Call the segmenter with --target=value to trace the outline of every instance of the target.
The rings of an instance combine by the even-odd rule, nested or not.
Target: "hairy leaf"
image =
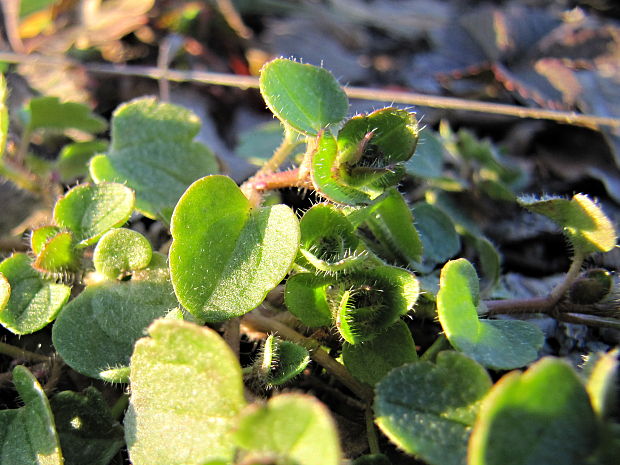
[[[268,292],[280,283],[290,268],[297,253],[299,241],[299,224],[295,215],[289,207],[282,205],[252,209],[246,197],[230,178],[216,175],[206,177],[192,184],[179,201],[174,211],[171,228],[173,240],[170,250],[170,267],[173,285],[180,303],[195,316],[213,322],[221,321],[244,314],[260,304]]]
[[[255,362],[256,374],[260,381],[270,387],[281,385],[292,379],[303,371],[310,361],[309,353],[306,348],[292,342],[282,340],[273,335],[269,335],[265,342],[261,351],[259,359]]]
[[[245,405],[241,372],[237,359],[224,340],[213,330],[183,321],[157,320],[148,329],[149,337],[141,339],[136,343],[131,362],[131,392],[130,405],[125,418],[125,434],[131,460],[134,465],[167,465],[171,464],[200,465],[207,463],[231,463],[235,449],[232,432],[238,414]]]
[[[34,254],[39,255],[42,251],[47,241],[57,235],[62,230],[55,226],[43,226],[32,231],[30,239],[30,245],[32,250]]]
[[[578,253],[585,254],[596,252],[608,252],[616,246],[616,232],[612,223],[599,206],[584,194],[577,194],[570,200],[557,197],[549,197],[538,200],[524,197],[519,199],[519,203],[526,208],[536,213],[542,214],[550,218],[561,227]]]
[[[468,355],[486,367],[498,369],[511,369],[523,366],[535,360],[544,341],[544,336],[538,327],[526,321],[514,320],[479,320],[477,312],[479,301],[479,280],[474,268],[465,258],[448,262],[442,269],[440,280],[440,288],[437,298],[437,304],[439,320],[452,346]]]
[[[413,208],[413,213],[415,217],[416,227],[421,239],[423,251],[423,262],[422,267],[425,269],[431,269],[437,264],[442,263],[456,255],[461,247],[460,240],[453,223],[449,216],[436,207],[426,202],[417,202]]]
[[[311,135],[316,135],[323,129],[329,125],[338,123],[345,118],[348,108],[348,99],[338,83],[329,71],[312,65],[298,63],[287,59],[275,59],[266,64],[261,70],[259,83],[261,93],[271,111],[284,123],[304,134]]]
[[[469,465],[501,465],[510,464],[583,465],[597,444],[597,423],[585,387],[571,367],[560,359],[546,358],[531,366],[524,374],[513,372],[503,377],[493,388],[483,402],[471,437],[468,461]]]
[[[217,160],[211,151],[204,145],[193,140],[200,128],[200,119],[187,109],[167,103],[161,103],[152,98],[140,98],[119,106],[112,116],[111,144],[107,154],[94,157],[91,161],[90,170],[92,176],[97,182],[106,181],[123,182],[136,191],[136,208],[150,218],[161,217],[168,222],[172,210],[179,198],[191,183],[199,178],[219,171]]]
[[[106,281],[89,286],[63,309],[53,327],[52,338],[55,347],[65,362],[75,370],[90,377],[101,378],[111,381],[116,378],[108,371],[127,367],[136,340],[143,336],[145,330],[154,319],[164,316],[178,305],[169,282],[164,279],[140,280],[135,278],[127,282]]]
[[[0,411],[0,463],[14,465],[63,465],[63,459],[53,417],[48,400],[37,380],[25,366],[16,366],[13,370],[13,382],[25,406],[18,409]]]
[[[79,267],[81,254],[76,250],[73,235],[70,231],[61,231],[48,239],[40,251],[33,265],[36,270],[43,272],[59,272],[76,270]]]
[[[152,256],[152,248],[147,238],[135,231],[123,228],[120,228],[109,231],[101,237],[94,251],[93,260],[96,270],[103,275],[111,279],[116,279],[125,272],[146,268],[150,263]]]
[[[313,397],[299,394],[283,394],[272,398],[264,405],[253,404],[242,413],[235,436],[236,443],[250,455],[272,457],[295,465],[338,465],[341,459],[341,455],[336,426],[327,408]]]
[[[408,327],[404,322],[399,320],[383,332],[377,335],[373,340],[353,345],[346,342],[343,345],[342,356],[345,367],[359,380],[373,386],[378,382],[392,369],[408,363],[414,362],[418,360],[414,341]]]
[[[81,184],[68,191],[64,196],[59,199],[54,208],[54,219],[58,225],[72,231],[78,245],[83,247],[92,244],[108,230],[122,225],[129,219],[134,207],[134,192],[129,188],[121,184],[113,183],[102,183],[98,184]]]
[[[377,423],[383,432],[396,444],[405,451],[422,459],[430,465],[463,465],[466,461],[467,442],[476,417],[479,403],[493,384],[484,367],[459,352],[441,352],[437,358],[437,363],[421,362],[410,364],[394,369],[376,386],[376,395],[374,407]]]
[[[43,279],[42,275],[32,268],[30,258],[24,254],[15,254],[0,263],[0,270],[10,285],[10,297],[5,307],[0,313],[0,324],[15,334],[28,334],[39,330],[55,319],[57,314],[69,298],[71,289],[67,286]]]

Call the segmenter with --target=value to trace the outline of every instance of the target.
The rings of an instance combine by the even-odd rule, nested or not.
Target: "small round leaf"
[[[98,272],[111,279],[116,279],[125,272],[142,269],[148,266],[152,257],[152,248],[147,238],[136,231],[123,228],[120,228],[109,231],[101,237],[94,251],[93,260],[95,268]]]

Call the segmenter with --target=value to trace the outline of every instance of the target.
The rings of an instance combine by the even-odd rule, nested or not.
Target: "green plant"
[[[592,355],[583,377],[558,358],[536,359],[545,336],[532,322],[489,318],[496,313],[547,313],[557,318],[618,326],[616,319],[600,312],[614,303],[615,282],[604,269],[580,273],[585,256],[614,249],[617,235],[609,219],[589,197],[518,199],[528,209],[548,216],[564,230],[573,248],[573,262],[563,281],[549,295],[527,300],[484,300],[497,286],[500,275],[499,253],[471,219],[455,212],[450,195],[455,189],[514,202],[520,172],[505,166],[490,145],[465,132],[422,133],[427,141],[418,157],[416,147],[420,133],[414,113],[392,107],[347,119],[347,97],[327,70],[279,58],[267,64],[261,72],[261,94],[284,128],[282,142],[256,174],[241,186],[217,172],[216,157],[194,140],[200,122],[188,111],[147,98],[125,103],[113,114],[110,145],[98,142],[63,158],[38,175],[27,162],[29,134],[42,127],[98,132],[104,124],[79,108],[48,99],[30,102],[23,146],[0,162],[4,175],[24,187],[61,169],[81,174],[78,161],[88,157],[92,183],[77,184],[54,203],[53,224],[32,231],[31,254],[16,254],[0,263],[0,323],[18,336],[38,331],[53,321],[52,347],[71,369],[93,379],[130,385],[130,396],[121,395],[111,412],[94,388],[81,393],[59,392],[49,402],[31,373],[21,366],[12,375],[25,406],[0,412],[1,455],[12,463],[108,463],[125,444],[133,464],[339,465],[343,457],[334,422],[325,406],[309,395],[276,392],[307,369],[310,358],[336,380],[335,391],[365,412],[370,455],[355,459],[355,464],[386,464],[374,423],[397,447],[429,464],[572,463],[611,464],[620,448],[616,407],[613,402],[617,353]],[[265,192],[284,187],[312,188],[322,200],[299,217],[288,205],[260,206]],[[168,256],[154,250],[146,237],[124,226],[135,210],[171,226]],[[437,316],[444,331],[419,358],[408,320]],[[241,334],[268,333],[252,364],[241,368],[238,355]],[[411,207],[396,187],[406,174],[424,179],[424,198]],[[4,344],[0,350],[23,361],[51,364],[51,358]],[[474,247],[483,279],[467,259],[453,259],[464,242]],[[443,176],[442,162],[447,149],[459,163],[458,177]],[[285,171],[277,169],[302,146],[299,167]],[[535,362],[525,373],[511,372],[494,384],[490,373],[524,367]],[[6,138],[6,109],[0,106],[0,129]],[[124,441],[117,420],[123,417]],[[267,402],[256,399],[274,391]]]

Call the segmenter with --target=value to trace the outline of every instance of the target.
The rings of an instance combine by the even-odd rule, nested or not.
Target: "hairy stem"
[[[33,362],[49,362],[50,358],[47,356],[19,348],[6,343],[0,342],[0,353],[11,357],[17,359]]]
[[[255,311],[245,315],[243,318],[243,323],[254,328],[254,329],[274,333],[283,338],[296,343],[308,349],[310,353],[310,357],[324,368],[333,376],[360,398],[369,403],[372,401],[373,395],[372,389],[356,380],[348,371],[345,367],[332,358],[326,351],[321,348],[319,342],[311,338],[306,337],[285,325],[262,315]]]

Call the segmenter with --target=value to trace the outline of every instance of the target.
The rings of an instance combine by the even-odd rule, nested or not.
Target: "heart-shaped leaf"
[[[544,335],[538,327],[526,321],[514,320],[479,320],[477,312],[479,301],[479,280],[474,268],[465,258],[448,262],[442,269],[440,280],[440,288],[437,298],[437,304],[439,320],[452,346],[468,355],[486,367],[497,369],[511,369],[521,367],[535,360],[544,341]]]
[[[172,280],[179,302],[194,315],[212,322],[217,322],[245,314],[261,303],[268,292],[281,282],[290,268],[297,253],[300,233],[297,217],[289,207],[282,205],[252,209],[249,202],[235,183],[228,177],[215,175],[206,177],[192,184],[179,200],[172,217],[171,231],[173,238],[169,256]]]
[[[123,225],[129,218],[134,208],[134,192],[124,185],[115,183],[102,183],[100,184],[81,184],[68,191],[64,196],[59,199],[54,208],[54,219],[59,226],[71,230],[78,245],[83,247],[92,244],[108,230]]]
[[[111,145],[107,154],[94,157],[91,161],[90,170],[92,176],[97,182],[110,181],[125,183],[136,191],[136,208],[150,218],[161,217],[168,222],[172,210],[179,198],[191,183],[199,178],[219,171],[217,160],[211,151],[204,145],[193,140],[199,131],[201,123],[198,117],[187,109],[171,104],[158,102],[153,98],[141,98],[121,105],[115,111],[112,118]]]
[[[542,199],[536,199],[525,197],[519,198],[519,203],[526,208],[536,213],[542,214],[550,218],[562,228],[576,251],[581,254],[587,254],[595,252],[608,252],[616,246],[617,237],[616,232],[612,223],[599,206],[584,194],[577,194],[570,200],[557,197],[546,197]]]
[[[253,404],[242,413],[235,436],[236,444],[246,451],[244,455],[256,457],[256,464],[260,458],[278,459],[278,463],[293,463],[297,465],[336,465],[340,463],[341,455],[336,426],[327,408],[313,397],[299,394],[284,394],[272,398],[264,405]]]
[[[124,444],[124,435],[123,428],[112,416],[100,392],[95,387],[88,387],[81,393],[66,391],[60,392],[50,399],[50,403],[54,418],[65,462],[65,465],[108,465],[112,459]]]
[[[232,432],[238,414],[245,405],[241,370],[236,357],[222,338],[213,330],[183,321],[157,320],[148,329],[149,337],[138,340],[131,361],[131,392],[130,405],[125,417],[125,434],[131,460],[134,465],[167,465],[172,464],[199,465],[214,463],[231,463],[235,449]]]
[[[16,366],[13,370],[13,382],[25,406],[18,409],[0,411],[0,457],[3,464],[20,465],[63,465],[63,459],[53,417],[47,397],[37,380],[25,366]]]
[[[111,279],[116,279],[124,273],[129,271],[138,270],[145,268],[149,265],[152,257],[152,248],[147,238],[136,231],[123,228],[120,228],[109,231],[101,237],[94,251],[93,260],[96,270],[103,275]]]
[[[84,104],[75,102],[61,102],[57,97],[45,96],[31,99],[25,109],[25,116],[29,130],[34,130],[42,128],[63,130],[68,129],[76,129],[91,133],[98,133],[104,131],[107,127],[106,121],[102,118],[92,113],[88,106]]]
[[[546,358],[533,365],[524,373],[513,372],[503,377],[494,387],[481,404],[480,413],[471,436],[468,461],[469,465],[503,465],[508,463],[516,465],[536,464],[555,465],[583,465],[597,446],[597,422],[585,388],[578,376],[569,365],[558,359]]]
[[[143,336],[145,330],[154,319],[164,316],[178,305],[171,288],[170,282],[162,279],[140,280],[135,278],[127,282],[106,281],[89,286],[63,309],[53,327],[52,338],[55,348],[67,364],[80,373],[96,378],[104,378],[109,381],[119,380],[114,372],[107,373],[127,366],[136,340]]]
[[[390,440],[407,452],[420,458],[430,465],[462,465],[466,463],[467,442],[476,417],[479,403],[493,384],[485,368],[459,352],[441,352],[437,357],[437,363],[421,362],[410,364],[394,369],[376,385],[375,411],[377,424]]]
[[[348,100],[345,93],[330,72],[322,68],[307,64],[303,64],[287,59],[274,59],[262,67],[260,74],[260,91],[270,110],[285,124],[304,134],[311,135],[317,135],[319,131],[331,124],[336,124],[343,120],[348,110]]]
[[[345,367],[360,381],[373,385],[380,381],[390,370],[405,364],[414,362],[418,360],[414,341],[408,327],[404,322],[399,320],[372,340],[353,345],[346,342],[343,345],[342,356]]]
[[[69,298],[71,290],[68,286],[45,280],[37,271],[32,268],[30,258],[24,254],[16,254],[0,263],[0,272],[10,285],[10,297],[4,308],[0,312],[0,324],[15,334],[28,334],[39,330],[55,319],[57,314]]]

